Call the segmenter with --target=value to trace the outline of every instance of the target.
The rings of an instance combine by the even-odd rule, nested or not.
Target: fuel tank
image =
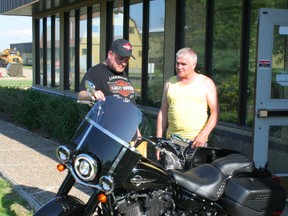
[[[162,186],[166,186],[170,185],[174,182],[172,178],[166,170],[162,169],[156,165],[155,165],[148,160],[142,158],[125,181],[123,185],[123,189],[126,190],[138,190],[149,189],[158,188]]]

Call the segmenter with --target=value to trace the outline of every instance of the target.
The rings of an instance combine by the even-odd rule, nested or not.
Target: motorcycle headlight
[[[80,178],[85,181],[90,181],[94,179],[97,173],[98,169],[98,165],[96,160],[89,155],[85,154],[81,154],[77,156],[74,163],[74,168],[79,178]]]
[[[71,154],[71,150],[67,147],[63,145],[59,146],[56,150],[56,154],[58,159],[62,162],[67,162],[70,158]]]
[[[109,176],[102,176],[99,181],[99,185],[101,186],[102,190],[106,192],[110,192],[114,190],[114,183],[113,179]]]

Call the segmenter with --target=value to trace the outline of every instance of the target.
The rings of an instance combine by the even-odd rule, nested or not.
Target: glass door
[[[288,10],[268,9],[260,9],[259,14],[258,39],[257,71],[256,80],[255,117],[254,115],[253,157],[257,167],[262,166],[268,163],[268,168],[275,174],[281,177],[288,176],[288,40],[287,36],[288,32]],[[283,178],[284,183],[286,178]]]
[[[282,185],[288,190],[287,182],[288,172],[288,51],[288,40],[287,36],[288,32],[288,10],[268,9],[260,9],[259,14],[258,37],[258,47],[257,64],[256,84],[255,107],[253,142],[253,158],[257,167],[263,166],[267,163],[270,171],[280,177]]]

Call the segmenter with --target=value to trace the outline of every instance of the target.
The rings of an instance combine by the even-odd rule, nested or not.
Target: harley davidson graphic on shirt
[[[125,72],[119,73],[115,72],[112,70],[106,65],[102,63],[99,64],[94,66],[90,68],[84,76],[79,87],[79,91],[84,90],[86,90],[85,85],[85,80],[88,80],[92,82],[95,86],[95,90],[101,90],[105,96],[113,95],[114,96],[119,98],[123,98],[125,102],[131,102],[136,103],[135,100],[135,91],[133,86],[129,78]]]
[[[115,97],[116,95],[119,97],[126,98],[130,98],[128,99],[134,98],[134,89],[131,83],[127,81],[129,80],[127,78],[125,81],[125,77],[114,76],[109,78],[112,78],[109,80],[114,80],[109,82],[108,83],[110,90],[110,91]]]

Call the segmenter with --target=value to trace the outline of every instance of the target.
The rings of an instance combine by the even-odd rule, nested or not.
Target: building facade
[[[256,76],[258,64],[257,59],[259,12],[261,8],[287,9],[288,0],[233,0],[229,1],[223,0],[86,0],[79,1],[75,0],[59,1],[39,0],[1,0],[0,5],[0,14],[7,15],[32,16],[33,20],[33,88],[76,98],[80,81],[88,68],[105,60],[108,48],[112,40],[123,37],[131,42],[135,59],[131,59],[127,71],[137,91],[137,103],[143,107],[156,112],[160,106],[163,84],[165,80],[175,74],[175,54],[181,47],[192,47],[198,55],[198,71],[212,78],[216,84],[218,90],[221,114],[219,126],[217,127],[215,140],[224,147],[233,147],[252,157],[253,153],[252,139],[253,123],[255,116],[255,90]],[[283,69],[287,71],[287,36],[284,36],[284,48],[278,45],[273,53],[273,67],[277,73]],[[288,142],[281,136],[288,128],[288,124],[273,129],[273,134],[278,134],[283,149],[288,153]],[[281,99],[288,99],[287,87],[280,86],[275,80],[272,94],[281,95]],[[279,173],[288,173],[288,168],[284,167]]]

